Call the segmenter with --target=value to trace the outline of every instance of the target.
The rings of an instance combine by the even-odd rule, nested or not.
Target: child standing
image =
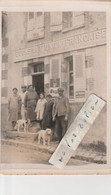
[[[35,111],[36,113],[36,117],[37,121],[39,121],[41,129],[42,129],[42,124],[44,109],[46,101],[45,97],[44,99],[44,94],[42,93],[40,93],[40,98],[37,103]]]

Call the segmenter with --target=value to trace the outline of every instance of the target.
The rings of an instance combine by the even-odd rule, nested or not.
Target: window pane
[[[39,72],[42,72],[42,64],[40,64],[39,67]]]
[[[69,76],[69,83],[72,84],[73,84],[73,73],[70,73]]]
[[[35,64],[34,69],[34,73],[37,72],[37,66]]]
[[[69,86],[69,96],[72,97],[74,96],[74,87],[73,86]]]
[[[73,69],[73,60],[69,61],[69,71],[72,71]]]
[[[42,64],[38,64],[34,66],[34,73],[39,72],[43,72],[44,70],[44,64],[40,63]]]

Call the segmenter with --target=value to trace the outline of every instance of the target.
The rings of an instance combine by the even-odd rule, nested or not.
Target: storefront
[[[7,106],[9,96],[12,94],[12,90],[15,86],[20,94],[21,90],[21,86],[33,84],[38,94],[42,91],[46,94],[50,93],[54,97],[58,96],[57,91],[58,87],[63,87],[65,90],[65,95],[69,99],[71,111],[70,112],[70,116],[74,118],[89,95],[93,93],[106,100],[107,89],[106,84],[107,63],[106,50],[106,14],[103,12],[79,12],[75,13],[71,12],[31,12],[28,13],[23,12],[19,13],[7,13],[7,20],[5,23],[7,28],[7,32],[3,38],[2,49],[2,96],[1,100],[4,114],[4,118],[8,115]],[[19,23],[18,24],[16,18],[18,18]]]
[[[63,87],[65,90],[65,92],[70,101],[79,102],[84,102],[89,94],[92,92],[96,92],[96,87],[97,87],[96,83],[97,81],[96,77],[97,75],[99,80],[99,68],[104,69],[102,73],[104,78],[105,65],[106,63],[106,29],[101,29],[93,31],[79,35],[75,35],[72,37],[68,37],[64,39],[59,40],[42,44],[32,46],[32,47],[22,49],[15,51],[14,60],[15,65],[19,67],[19,63],[23,64],[22,70],[22,74],[23,78],[22,83],[26,85],[32,84],[35,86],[35,90],[39,93],[44,90],[45,94],[50,93],[54,96],[57,96],[57,87]],[[104,54],[100,57],[102,58],[98,57],[100,53]],[[99,88],[100,94],[101,92]]]

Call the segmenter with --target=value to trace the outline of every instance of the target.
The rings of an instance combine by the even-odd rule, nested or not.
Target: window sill
[[[82,25],[81,25],[74,27],[68,28],[61,31],[64,33],[72,30],[76,30],[76,29],[85,27],[85,24],[84,24]]]

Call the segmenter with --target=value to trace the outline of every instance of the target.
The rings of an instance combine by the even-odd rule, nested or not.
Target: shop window
[[[28,13],[27,26],[27,40],[29,41],[42,38],[44,37],[44,13],[42,12],[30,12]]]
[[[69,61],[69,97],[72,98],[74,97],[74,81],[73,68],[73,59],[72,57]]]
[[[85,26],[84,25],[84,12],[63,12],[62,19],[63,22],[62,29],[63,32],[66,31],[74,29],[81,27]]]

